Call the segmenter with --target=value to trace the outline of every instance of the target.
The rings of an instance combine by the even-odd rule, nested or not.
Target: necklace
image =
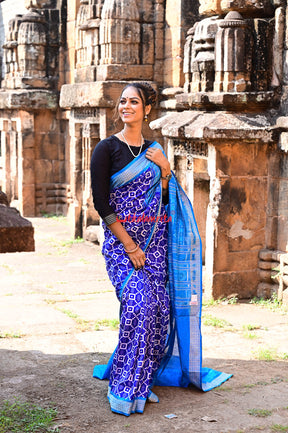
[[[124,141],[127,145],[130,151],[134,158],[138,157],[140,154],[141,153],[144,142],[142,134],[141,135],[141,144],[140,149],[137,155],[135,155],[126,139],[125,134],[124,136],[124,132],[122,132],[122,129],[120,132],[124,140]]]

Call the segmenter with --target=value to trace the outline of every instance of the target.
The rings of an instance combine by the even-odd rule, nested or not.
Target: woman
[[[190,382],[204,390],[218,385],[229,377],[220,373],[202,369],[200,321],[201,307],[201,243],[190,202],[171,172],[170,165],[160,144],[143,139],[142,127],[156,99],[156,91],[147,83],[136,82],[127,85],[123,90],[117,106],[119,116],[124,125],[121,131],[98,143],[93,153],[91,164],[91,175],[94,204],[103,220],[105,238],[102,251],[105,258],[107,270],[120,302],[120,318],[119,343],[107,366],[95,366],[94,377],[109,378],[108,397],[112,411],[128,416],[135,412],[143,413],[146,401],[158,402],[158,398],[151,390],[153,384],[176,386],[187,386]],[[208,387],[203,378],[209,374]]]

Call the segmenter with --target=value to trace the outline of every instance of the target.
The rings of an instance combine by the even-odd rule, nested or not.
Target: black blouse
[[[126,143],[122,141],[114,135],[100,141],[96,146],[93,152],[91,160],[91,183],[94,206],[107,226],[117,221],[116,215],[113,209],[109,204],[110,186],[110,180],[111,176],[122,169],[133,160],[135,160]],[[146,150],[153,142],[145,139],[142,149],[142,151]],[[139,152],[139,147],[135,146],[131,146],[133,153],[137,155]]]

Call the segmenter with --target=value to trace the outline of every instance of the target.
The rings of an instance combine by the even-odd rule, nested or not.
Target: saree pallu
[[[190,201],[179,185],[174,175],[169,183],[169,205],[165,207],[162,203],[162,192],[161,173],[158,166],[146,158],[146,150],[110,179],[110,202],[118,218],[132,238],[145,253],[146,261],[143,269],[135,270],[121,243],[104,224],[105,235],[102,252],[105,258],[107,271],[120,302],[120,315],[119,342],[107,365],[96,365],[92,376],[102,379],[109,378],[108,397],[112,411],[126,415],[136,412],[142,413],[147,399],[158,401],[151,389],[153,385],[187,387],[190,383],[207,392],[232,376],[202,367],[201,317],[202,289],[202,275],[201,242]],[[154,142],[151,146],[163,150],[160,144]]]

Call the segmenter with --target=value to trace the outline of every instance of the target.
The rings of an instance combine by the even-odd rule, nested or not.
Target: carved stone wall
[[[28,12],[11,19],[8,25],[4,50],[5,73],[0,94],[0,121],[2,172],[1,187],[7,194],[8,198],[20,211],[25,216],[33,216],[45,213],[67,213],[67,188],[64,135],[65,128],[59,114],[57,89],[59,74],[59,48],[63,40],[63,23],[59,21],[63,16],[63,3],[54,1],[44,2],[33,0],[24,2]]]
[[[288,243],[287,181],[288,177],[288,69],[287,4],[280,0],[201,0],[194,2],[186,0],[25,0],[29,13],[15,16],[10,22],[3,50],[4,74],[0,96],[0,129],[1,133],[0,186],[25,215],[38,215],[44,212],[68,214],[74,236],[84,236],[88,226],[99,225],[99,217],[93,207],[91,199],[89,164],[92,151],[99,140],[115,132],[118,127],[113,123],[113,108],[123,86],[133,80],[147,80],[160,91],[159,103],[150,116],[152,130],[145,125],[144,136],[161,141],[181,184],[193,202],[196,217],[203,242],[205,294],[216,298],[226,296],[250,297],[256,294],[270,296],[274,291],[284,298],[287,294],[286,252]]]
[[[285,7],[282,1],[200,1],[199,11],[202,16],[202,20],[191,24],[184,48],[184,73],[185,81],[182,92],[178,89],[162,92],[166,99],[161,103],[164,110],[178,109],[151,124],[156,129],[160,129],[169,143],[206,141],[208,148],[207,171],[209,186],[209,201],[208,206],[200,185],[196,182],[198,175],[196,170],[181,177],[184,186],[193,200],[198,225],[206,228],[205,245],[205,292],[215,297],[231,296],[248,297],[255,295],[270,296],[276,291],[280,297],[285,297],[285,272],[279,272],[281,258],[287,249],[287,173],[287,121],[284,113],[287,113],[286,65]],[[193,155],[186,144],[186,159],[188,166]],[[199,211],[199,204],[195,200],[196,196],[206,210]],[[170,155],[177,153],[178,144],[174,150],[169,150]],[[185,156],[182,151],[181,166]]]

